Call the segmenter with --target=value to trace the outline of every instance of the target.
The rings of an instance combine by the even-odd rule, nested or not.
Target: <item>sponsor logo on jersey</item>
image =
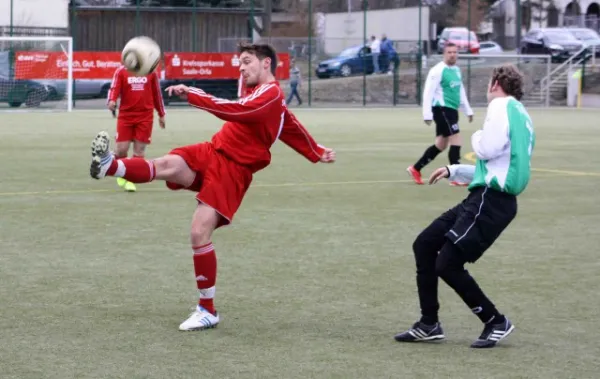
[[[127,80],[128,80],[128,84],[146,84],[148,80],[148,78],[146,77],[128,77]]]

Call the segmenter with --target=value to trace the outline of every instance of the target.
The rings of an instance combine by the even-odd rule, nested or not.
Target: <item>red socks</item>
[[[105,175],[122,177],[127,180],[134,183],[145,183],[153,181],[156,175],[154,162],[148,161],[142,158],[135,158],[115,159],[113,160],[110,167]]]
[[[199,305],[215,315],[215,309],[213,301],[215,293],[215,288],[217,268],[217,259],[212,242],[204,245],[192,247],[194,253],[193,258],[197,287],[200,293]]]

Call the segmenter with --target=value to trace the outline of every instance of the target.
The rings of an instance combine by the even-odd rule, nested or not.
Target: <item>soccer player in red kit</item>
[[[196,309],[178,328],[183,331],[200,330],[214,327],[221,321],[213,302],[217,269],[217,260],[211,238],[214,230],[231,222],[242,201],[255,173],[268,166],[271,160],[270,148],[279,139],[311,162],[333,163],[336,157],[334,150],[319,146],[286,106],[284,95],[273,75],[277,66],[275,49],[266,44],[242,44],[240,48],[240,71],[247,86],[253,88],[252,93],[236,101],[216,98],[199,89],[180,85],[169,87],[167,92],[186,98],[190,105],[213,114],[225,121],[220,131],[215,134],[211,141],[177,148],[161,158],[149,160],[139,158],[117,159],[109,152],[109,135],[101,131],[92,142],[92,158],[90,173],[92,177],[98,179],[108,176],[122,177],[135,183],[145,183],[156,179],[165,181],[168,188],[173,190],[184,189],[197,192],[197,206],[193,215],[191,229],[191,241],[196,282],[199,293],[199,301]]]
[[[115,112],[117,99],[121,97],[117,122],[115,157],[120,158],[126,158],[131,144],[133,142],[133,157],[144,158],[146,146],[151,143],[154,115],[155,109],[159,116],[159,124],[161,128],[165,128],[165,110],[160,85],[160,81],[156,71],[146,76],[135,76],[122,66],[115,71],[108,95],[108,109]],[[127,191],[132,192],[136,190],[135,184],[122,178],[117,178],[117,183]]]

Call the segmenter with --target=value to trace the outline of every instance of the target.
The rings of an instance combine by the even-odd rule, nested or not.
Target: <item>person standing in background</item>
[[[290,83],[291,92],[286,101],[289,106],[294,96],[298,99],[298,105],[302,105],[302,100],[298,92],[298,88],[301,84],[301,75],[300,71],[295,62],[295,59],[292,59],[290,63],[290,79],[289,83]]]
[[[380,73],[379,60],[381,49],[381,41],[379,40],[373,35],[371,38],[371,42],[370,47],[373,61],[373,65],[374,69],[373,73]]]
[[[393,41],[387,38],[387,34],[383,34],[381,41],[380,50],[383,55],[385,59],[383,61],[383,66],[381,72],[391,74],[396,71],[399,65],[399,58],[397,53],[393,45]],[[393,72],[390,68],[392,62],[393,64]]]

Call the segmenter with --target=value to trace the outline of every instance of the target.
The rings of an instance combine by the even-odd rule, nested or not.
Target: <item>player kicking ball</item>
[[[190,105],[213,114],[226,122],[210,141],[177,148],[161,158],[150,160],[140,158],[118,159],[109,151],[109,135],[101,131],[92,142],[92,158],[90,173],[93,178],[100,179],[107,176],[120,177],[135,183],[144,183],[162,179],[170,190],[185,189],[196,192],[197,205],[193,215],[190,236],[196,282],[199,293],[199,299],[196,309],[178,328],[183,331],[201,330],[216,327],[221,320],[213,303],[217,270],[217,259],[211,239],[214,230],[231,223],[252,180],[254,174],[268,166],[271,160],[270,148],[279,139],[311,162],[333,163],[337,157],[334,151],[317,144],[308,132],[285,106],[284,94],[274,76],[277,65],[276,51],[270,46],[263,44],[242,44],[240,48],[240,70],[247,86],[254,88],[250,94],[237,101],[216,98],[197,88],[178,85],[167,88],[169,95],[174,94],[186,99]]]
[[[144,76],[136,76],[128,71],[123,65],[115,71],[108,95],[108,109],[116,115],[117,101],[120,97],[120,102],[117,120],[116,145],[114,151],[115,156],[120,159],[127,158],[130,147],[133,143],[133,157],[144,158],[147,145],[151,143],[153,125],[154,109],[159,114],[159,124],[161,128],[165,129],[165,110],[160,85],[160,81],[156,71]],[[117,178],[117,184],[128,192],[136,192],[135,184],[123,178]]]
[[[477,158],[475,165],[456,164],[437,169],[429,179],[429,184],[437,183],[442,178],[467,182],[470,193],[465,200],[436,219],[417,237],[413,244],[414,255],[416,260],[417,284],[421,313],[421,318],[410,329],[395,336],[396,341],[405,342],[433,341],[445,338],[438,316],[438,278],[440,278],[456,292],[484,325],[481,335],[470,347],[475,348],[492,348],[514,330],[514,326],[495,306],[464,267],[467,262],[475,263],[513,220],[517,212],[517,196],[525,190],[530,180],[531,157],[535,142],[535,135],[530,117],[520,101],[523,91],[522,74],[513,65],[504,65],[493,70],[487,93],[489,104],[483,129],[474,133],[471,139],[472,146]]]

